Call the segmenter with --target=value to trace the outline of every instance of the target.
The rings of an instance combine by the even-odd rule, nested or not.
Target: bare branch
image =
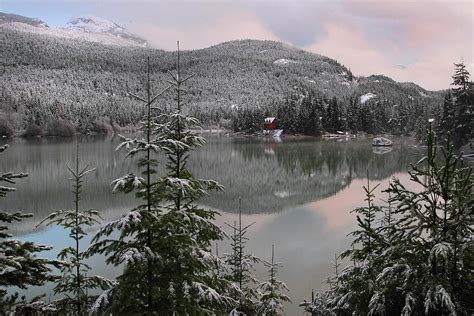
[[[150,104],[152,103],[160,96],[165,92],[170,89],[173,85],[170,84],[170,85],[161,91],[157,94],[150,100]]]
[[[181,83],[183,83],[189,79],[195,76],[195,73],[194,73],[190,75],[185,78],[186,79],[181,80]]]
[[[175,76],[169,69],[168,72],[176,82],[178,82],[178,78],[176,74]]]
[[[128,95],[133,97],[145,103],[148,103],[146,100],[136,95],[131,93],[132,92],[128,92]]]

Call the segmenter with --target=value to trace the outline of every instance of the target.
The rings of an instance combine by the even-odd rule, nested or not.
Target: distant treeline
[[[421,102],[400,103],[396,104],[389,100],[370,100],[361,104],[358,97],[352,96],[341,100],[334,97],[330,99],[310,92],[306,95],[297,96],[291,95],[279,104],[263,108],[248,108],[240,111],[234,115],[231,121],[233,130],[253,132],[261,130],[264,118],[268,116],[276,116],[282,129],[290,133],[298,133],[318,136],[325,132],[333,133],[344,132],[355,134],[362,132],[373,134],[380,133],[389,133],[397,135],[406,135],[417,134],[422,131],[423,123],[427,121],[429,117],[439,117],[440,107]]]

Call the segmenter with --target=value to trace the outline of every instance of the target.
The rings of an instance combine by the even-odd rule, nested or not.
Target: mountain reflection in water
[[[206,145],[193,153],[189,166],[197,177],[216,180],[225,187],[225,192],[213,193],[202,200],[203,204],[224,212],[237,212],[235,200],[242,197],[242,211],[247,214],[264,213],[273,213],[331,196],[348,186],[355,178],[365,178],[368,170],[370,179],[384,179],[396,172],[405,172],[409,164],[419,157],[419,151],[408,146],[405,139],[396,140],[392,151],[382,155],[373,152],[370,140],[331,140],[307,139],[276,142],[272,139],[221,137],[209,137]],[[33,231],[37,222],[52,211],[72,207],[69,176],[66,166],[74,164],[75,140],[42,139],[33,141],[15,140],[1,158],[1,171],[27,172],[30,176],[17,182],[17,190],[2,201],[3,208],[11,211],[20,210],[32,213],[33,217],[12,226],[12,232],[23,233]],[[112,194],[110,183],[116,178],[124,174],[136,171],[133,162],[124,158],[126,153],[114,151],[120,139],[103,137],[80,137],[80,148],[81,162],[97,169],[86,179],[81,207],[98,209],[106,220],[116,219],[135,203],[133,194]]]
[[[268,258],[272,243],[276,245],[276,257],[284,266],[279,273],[279,278],[287,283],[291,290],[289,294],[294,303],[285,305],[286,315],[297,315],[302,312],[297,305],[304,297],[308,298],[312,288],[318,289],[324,286],[322,282],[332,273],[332,263],[335,253],[339,253],[349,245],[350,241],[346,236],[356,225],[354,215],[349,211],[364,204],[364,194],[362,186],[366,184],[367,170],[373,184],[381,182],[380,190],[385,189],[392,175],[399,177],[404,183],[408,183],[407,169],[410,163],[418,160],[422,154],[405,139],[395,139],[392,151],[384,153],[373,152],[370,139],[332,140],[310,139],[274,141],[274,139],[222,137],[211,136],[205,146],[193,152],[189,166],[197,177],[216,180],[225,186],[225,192],[213,192],[202,200],[202,204],[222,212],[216,221],[225,228],[224,222],[231,223],[235,220],[238,209],[238,198],[242,197],[243,223],[256,222],[249,232],[248,251],[262,258]],[[17,182],[17,191],[10,194],[2,202],[2,209],[11,211],[20,210],[33,213],[33,217],[11,225],[13,231],[20,239],[53,245],[54,249],[41,255],[54,258],[60,249],[68,245],[67,232],[56,227],[34,227],[38,222],[53,210],[72,208],[72,198],[66,165],[73,165],[75,157],[75,141],[47,139],[32,141],[15,139],[8,150],[2,154],[0,171],[27,172],[30,176]],[[81,162],[97,169],[86,180],[81,208],[85,209],[92,208],[99,210],[105,221],[116,219],[136,204],[133,194],[112,194],[110,182],[117,177],[136,170],[133,162],[124,158],[125,153],[114,151],[119,142],[117,138],[80,137]],[[110,277],[115,276],[120,268],[105,266],[103,257],[94,256],[89,261],[94,273]],[[41,288],[33,287],[24,292],[28,297],[51,292],[53,284],[48,284]],[[261,280],[266,277],[266,269],[259,267],[256,274]],[[225,240],[219,247],[223,253],[230,250]],[[90,240],[90,234],[83,241],[85,247]]]

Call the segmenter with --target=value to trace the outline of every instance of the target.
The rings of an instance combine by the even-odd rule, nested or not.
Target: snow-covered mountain
[[[62,29],[71,31],[88,33],[93,34],[109,34],[113,36],[127,40],[129,40],[142,46],[146,46],[146,41],[138,36],[129,32],[123,27],[114,22],[108,20],[93,16],[89,16],[77,17],[70,20]]]
[[[97,33],[116,32],[120,33],[122,32],[126,32],[124,28],[117,24],[111,21],[97,17],[88,15],[88,16],[78,17],[71,19],[63,29],[67,29],[77,31],[81,31],[91,33]]]
[[[0,12],[0,25],[11,23],[21,23],[36,27],[40,27],[47,28],[48,26],[45,22],[39,19],[26,17],[19,15]]]
[[[58,37],[87,41],[96,42],[109,45],[128,46],[139,46],[146,47],[148,43],[144,39],[134,34],[129,32],[123,27],[114,22],[94,16],[84,16],[71,19],[65,26],[55,27],[50,27],[44,22],[38,19],[26,17],[14,14],[0,13],[0,25],[4,27],[30,33],[35,33]]]

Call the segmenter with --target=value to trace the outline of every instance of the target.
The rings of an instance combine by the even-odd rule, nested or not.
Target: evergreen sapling
[[[59,252],[58,258],[64,262],[61,268],[61,277],[57,280],[54,289],[54,294],[63,294],[65,298],[58,300],[55,304],[58,311],[83,315],[88,314],[88,310],[93,296],[88,296],[88,290],[97,288],[105,290],[114,285],[114,282],[99,276],[88,276],[88,272],[92,269],[85,261],[86,257],[85,252],[81,250],[80,241],[87,235],[85,228],[98,224],[101,218],[98,211],[92,209],[86,210],[80,210],[80,202],[82,194],[82,190],[85,176],[96,169],[88,169],[88,167],[80,167],[79,158],[79,143],[77,143],[76,154],[76,159],[74,168],[67,167],[71,175],[72,191],[73,195],[74,207],[72,210],[59,210],[52,213],[40,222],[38,225],[44,224],[48,226],[54,224],[60,226],[69,231],[69,237],[73,242],[73,246],[66,247]]]

